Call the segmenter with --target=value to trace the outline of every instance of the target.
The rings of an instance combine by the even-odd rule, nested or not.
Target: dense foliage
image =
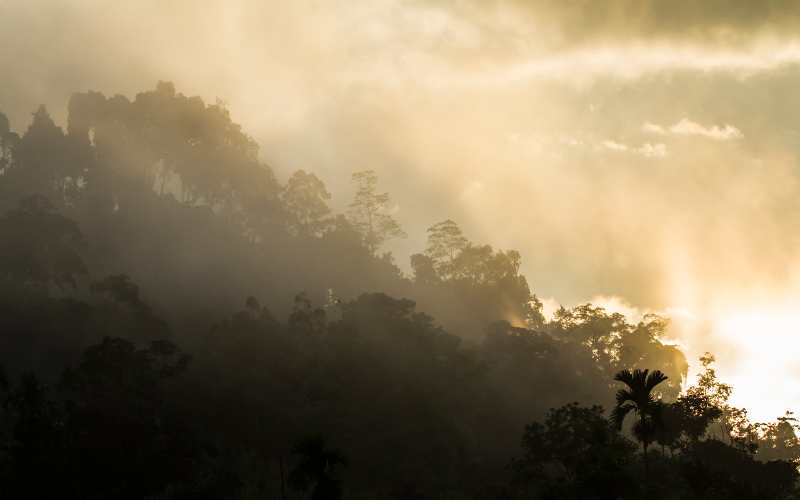
[[[12,498],[634,498],[789,498],[794,494],[800,448],[791,414],[772,424],[750,424],[744,411],[728,405],[731,388],[715,378],[712,356],[701,359],[705,370],[695,386],[681,391],[689,367],[680,350],[663,342],[667,320],[650,314],[637,323],[589,304],[559,311],[549,320],[520,270],[521,254],[469,241],[451,219],[430,226],[427,247],[411,257],[408,277],[381,248],[388,239],[404,236],[374,171],[353,173],[356,194],[346,214],[333,213],[327,188],[314,174],[299,169],[283,184],[259,158],[257,144],[233,122],[224,106],[181,95],[167,82],[130,99],[91,92],[72,95],[66,132],[39,108],[25,134],[14,133],[0,113],[0,295],[0,488]]]

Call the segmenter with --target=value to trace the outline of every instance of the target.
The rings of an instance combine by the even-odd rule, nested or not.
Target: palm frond
[[[658,385],[668,379],[668,378],[664,373],[659,370],[656,370],[646,376],[645,387],[648,392],[650,391]]]
[[[621,429],[624,421],[626,417],[629,413],[635,409],[633,404],[627,403],[629,404],[617,404],[612,411],[610,419],[612,423],[617,429]]]
[[[615,374],[614,379],[616,381],[622,382],[630,387],[634,378],[633,372],[629,369],[625,369],[620,371]]]
[[[628,389],[619,389],[616,394],[616,404],[619,406],[627,402],[635,402],[634,394]]]

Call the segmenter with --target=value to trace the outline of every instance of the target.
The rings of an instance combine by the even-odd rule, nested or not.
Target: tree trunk
[[[279,457],[280,478],[281,484],[281,496],[282,500],[286,500],[285,485],[285,480],[284,465],[283,456]]]

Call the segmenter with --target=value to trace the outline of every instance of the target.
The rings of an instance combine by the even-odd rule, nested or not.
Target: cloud
[[[727,124],[721,127],[715,125],[711,127],[705,127],[697,123],[684,118],[683,120],[670,127],[670,132],[677,135],[698,135],[717,140],[725,140],[738,139],[743,137],[742,133],[737,128]]]
[[[614,151],[624,152],[629,150],[628,146],[624,144],[609,140],[605,140],[602,144],[607,149]]]
[[[485,188],[484,184],[481,181],[474,180],[467,183],[466,187],[463,188],[460,195],[460,199],[466,201],[475,201],[484,192]]]
[[[643,310],[634,306],[622,297],[614,296],[596,295],[589,301],[596,306],[601,307],[611,314],[616,313],[622,314],[633,323],[641,321],[646,314],[653,311]]]
[[[7,112],[16,130],[23,132],[36,105],[44,102],[63,124],[69,92],[90,89],[133,96],[161,79],[172,80],[186,94],[227,100],[233,116],[261,144],[263,157],[283,179],[296,168],[312,169],[328,184],[336,210],[346,206],[351,196],[349,172],[373,167],[402,210],[397,216],[410,233],[445,217],[457,218],[476,240],[521,250],[534,290],[570,303],[598,293],[619,294],[636,303],[663,304],[670,292],[671,258],[659,245],[668,244],[686,252],[687,274],[712,287],[724,266],[753,271],[753,280],[782,267],[796,249],[791,228],[798,194],[796,171],[766,175],[787,162],[792,138],[780,132],[800,128],[794,110],[800,108],[800,94],[789,91],[800,84],[800,45],[777,40],[754,46],[715,45],[692,39],[685,44],[643,38],[633,43],[611,36],[594,46],[554,46],[513,13],[521,6],[513,2],[458,3],[385,0],[349,3],[344,7],[306,1],[270,5],[252,0],[209,0],[200,6],[190,0],[130,2],[109,11],[101,0],[0,2],[0,63],[5,69],[0,92],[0,110]],[[747,124],[747,142],[737,154],[713,148],[716,141],[667,141],[683,132],[711,138],[735,138],[739,129],[725,124]],[[393,249],[399,261],[425,244],[412,236]],[[771,169],[752,169],[753,144]],[[642,162],[663,159],[669,169],[640,169]],[[617,249],[626,255],[625,267],[607,266]],[[593,76],[592,85],[563,85],[582,74]],[[528,1],[541,9],[561,9],[562,2]],[[584,10],[562,19],[563,23],[579,22]],[[654,244],[647,250],[640,244],[642,235]],[[148,37],[136,36],[147,25]]]
[[[555,298],[551,297],[544,297],[546,298],[539,297],[539,299],[542,304],[542,313],[546,320],[551,321],[555,318],[556,313],[562,306]]]
[[[411,237],[391,243],[399,266],[407,265],[407,256],[424,248],[425,228],[444,218],[455,218],[475,242],[519,250],[533,291],[569,306],[598,295],[622,297],[639,308],[657,310],[678,302],[695,312],[723,291],[735,296],[758,285],[771,290],[787,279],[786,268],[799,267],[800,241],[793,229],[799,216],[800,181],[796,161],[800,105],[800,30],[794,30],[800,2],[761,2],[614,0],[566,2],[560,0],[474,1],[372,0],[336,4],[306,0],[279,3],[250,0],[144,0],[118,3],[110,10],[106,0],[0,1],[0,64],[4,69],[0,105],[17,131],[24,131],[37,104],[45,103],[63,125],[69,93],[91,89],[130,97],[162,80],[173,80],[181,93],[228,101],[233,118],[262,145],[262,155],[283,180],[297,167],[314,171],[328,184],[335,210],[344,210],[352,195],[350,172],[373,167],[401,210],[396,215]],[[686,336],[687,345],[699,346],[703,336]],[[743,137],[736,148],[718,146]],[[703,346],[722,350],[722,342]]]
[[[622,153],[629,152],[634,153],[649,158],[664,158],[667,154],[667,149],[665,144],[661,143],[652,144],[650,143],[645,143],[638,147],[632,147],[625,144],[610,140],[606,140],[602,142],[602,146],[608,150]]]
[[[642,127],[642,131],[646,133],[658,135],[699,136],[721,141],[733,140],[743,138],[742,132],[737,128],[728,124],[723,125],[722,127],[715,125],[708,127],[702,125],[687,118],[684,118],[671,126],[666,127],[646,121]]]
[[[533,31],[544,33],[551,44],[564,46],[596,44],[600,42],[619,41],[626,43],[645,40],[667,40],[679,42],[696,41],[729,46],[748,42],[763,36],[793,36],[800,27],[800,4],[794,1],[712,0],[596,0],[580,2],[569,2],[561,0],[518,0],[502,2],[487,2],[480,0],[471,0],[472,8],[489,17],[513,8],[513,15]]]
[[[637,149],[637,152],[646,157],[651,158],[664,158],[667,154],[667,149],[665,144],[661,143],[654,144],[646,143]]]
[[[660,135],[665,135],[669,133],[668,130],[661,126],[648,122],[646,122],[642,127],[643,132]]]

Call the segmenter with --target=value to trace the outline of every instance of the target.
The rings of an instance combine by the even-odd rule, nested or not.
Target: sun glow
[[[796,409],[800,404],[800,386],[794,380],[799,371],[797,361],[800,348],[800,298],[789,301],[747,306],[720,311],[711,321],[711,333],[717,345],[724,346],[730,359],[720,362],[719,376],[734,387],[731,403],[737,406],[746,407],[754,420],[772,420],[789,410]]]
[[[732,385],[733,389],[730,404],[748,410],[751,421],[773,421],[787,411],[800,409],[800,386],[794,382],[800,371],[797,361],[800,347],[800,295],[791,298],[752,301],[736,300],[719,301],[718,305],[705,309],[711,312],[705,315],[694,314],[672,315],[672,333],[679,338],[690,363],[690,368],[687,384],[693,384],[701,368],[697,360],[706,351],[715,354],[717,375],[721,381]]]
[[[690,367],[685,386],[694,384],[702,367],[697,360],[707,351],[716,356],[715,368],[719,379],[733,387],[730,405],[747,409],[752,422],[773,421],[788,411],[800,411],[800,386],[793,381],[800,375],[800,294],[786,293],[780,297],[766,297],[761,293],[759,300],[721,299],[714,306],[670,307],[659,311],[639,309],[617,296],[594,296],[590,302],[611,312],[624,314],[631,322],[640,321],[645,313],[652,312],[669,318],[671,326],[664,343],[679,345],[689,361]],[[547,319],[552,319],[552,312]]]

